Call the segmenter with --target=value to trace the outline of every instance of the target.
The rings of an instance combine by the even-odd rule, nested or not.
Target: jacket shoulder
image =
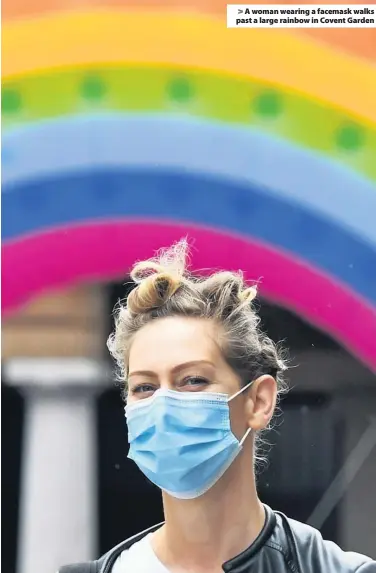
[[[159,523],[131,537],[115,546],[101,557],[98,560],[84,563],[80,563],[63,566],[57,573],[103,573],[104,570],[111,572],[117,558],[121,555],[122,551],[126,550],[149,533],[158,529],[164,523]]]
[[[286,535],[291,537],[291,541],[296,550],[297,556],[297,560],[300,565],[302,572],[307,571],[312,571],[319,573],[326,573],[330,572],[343,573],[376,573],[376,562],[370,558],[358,553],[344,551],[336,544],[330,541],[324,540],[319,531],[312,527],[279,514],[277,517],[277,522],[285,531]]]

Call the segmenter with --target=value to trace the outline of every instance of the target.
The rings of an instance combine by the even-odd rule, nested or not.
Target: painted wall
[[[3,310],[8,313],[45,289],[60,288],[82,281],[123,276],[131,263],[188,232],[195,241],[194,267],[242,267],[250,279],[262,279],[263,295],[297,312],[338,340],[372,368],[376,369],[376,225],[376,111],[375,30],[226,30],[224,2],[128,2],[124,0],[67,3],[50,0],[27,2],[5,1],[3,33],[3,277]]]
[[[129,265],[188,233],[193,243],[192,264],[195,269],[215,267],[243,269],[249,279],[261,280],[262,295],[294,311],[336,339],[374,372],[376,365],[376,30],[226,30],[225,3],[219,0],[3,0],[2,108],[3,312],[7,317],[5,329],[5,356],[34,356],[7,365],[9,382],[22,389],[27,397],[18,547],[18,569],[23,573],[48,573],[67,561],[95,556],[96,520],[95,491],[94,394],[105,380],[97,361],[104,343],[103,327],[104,301],[99,288],[87,286],[126,276]],[[356,445],[374,403],[374,376],[350,358],[313,353],[300,359],[299,378],[308,387],[323,385],[336,393],[356,390],[357,400],[345,396],[348,455]],[[375,555],[370,524],[375,511],[364,491],[371,491],[375,467],[373,455],[348,489],[342,530],[343,546]],[[77,467],[81,479],[62,480],[61,467]],[[80,535],[72,539],[72,522],[79,524]],[[368,395],[361,405],[360,384]],[[50,513],[37,512],[39,507],[50,507]],[[47,355],[65,359],[47,361]]]

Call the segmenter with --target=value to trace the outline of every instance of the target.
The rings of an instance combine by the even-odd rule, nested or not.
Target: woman
[[[257,496],[254,469],[260,432],[269,426],[280,394],[285,391],[283,376],[286,365],[275,344],[258,329],[259,320],[252,306],[256,291],[255,287],[246,287],[240,273],[221,272],[204,279],[192,278],[186,271],[187,243],[182,241],[153,260],[139,263],[134,268],[131,276],[138,285],[129,295],[126,306],[119,306],[115,331],[109,340],[109,349],[119,365],[122,379],[126,381],[126,415],[130,442],[129,456],[146,476],[162,490],[165,521],[121,544],[95,563],[65,568],[61,572],[142,573],[322,573],[372,573],[376,571],[376,562],[362,555],[343,552],[335,543],[323,541],[319,532],[308,526],[289,519],[263,505]]]

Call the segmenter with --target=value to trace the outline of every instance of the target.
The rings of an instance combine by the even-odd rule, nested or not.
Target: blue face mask
[[[130,447],[128,457],[133,460],[148,479],[171,496],[182,499],[191,499],[201,496],[219,480],[240,452],[243,444],[251,429],[248,429],[240,442],[231,431],[229,406],[228,402],[246,390],[253,383],[251,382],[230,398],[227,394],[204,392],[181,392],[159,389],[151,397],[126,406],[125,410],[128,428],[128,436]]]

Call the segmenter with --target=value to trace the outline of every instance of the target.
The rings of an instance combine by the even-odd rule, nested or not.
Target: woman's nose
[[[165,390],[170,389],[168,390],[173,390],[175,389],[174,382],[169,376],[164,376],[159,379],[159,386],[160,388]]]

